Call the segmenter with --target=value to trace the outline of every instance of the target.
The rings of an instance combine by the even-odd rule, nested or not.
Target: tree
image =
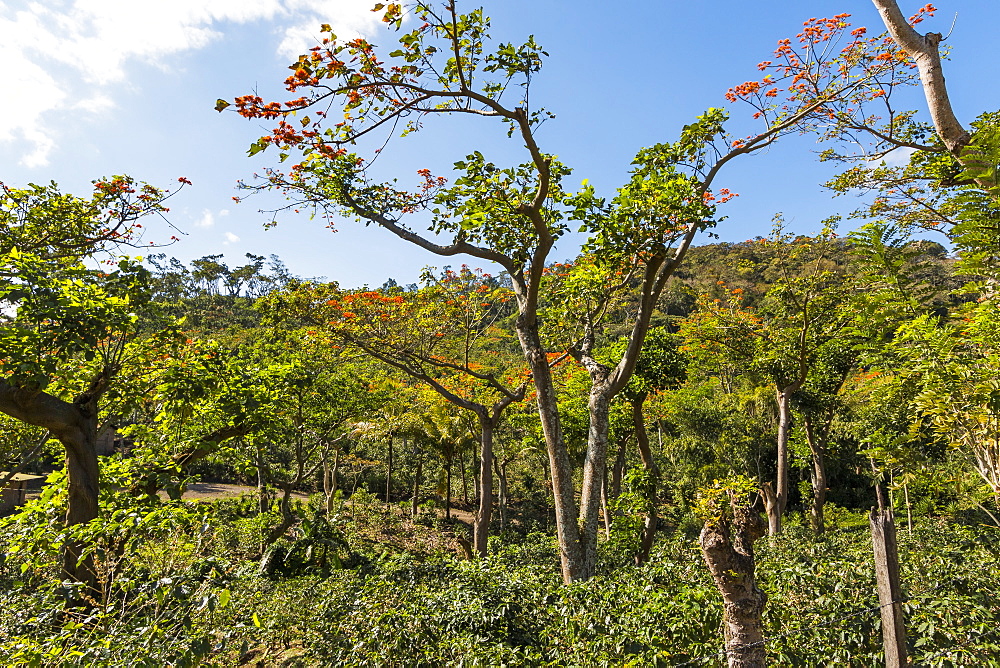
[[[845,269],[831,261],[830,247],[838,244],[831,230],[814,239],[794,239],[783,235],[779,226],[774,237],[765,243],[784,246],[787,253],[784,263],[784,276],[770,288],[757,312],[742,309],[742,288],[731,289],[727,301],[702,299],[701,309],[685,322],[683,333],[694,345],[695,356],[712,365],[714,356],[727,358],[750,369],[773,385],[777,414],[777,468],[775,485],[764,483],[761,490],[767,510],[769,532],[773,535],[781,532],[781,519],[789,498],[789,441],[792,425],[792,400],[815,371],[820,351],[837,339],[846,336],[855,316],[850,304],[854,292]],[[815,431],[810,429],[816,485],[825,477],[822,444]]]
[[[493,436],[506,408],[524,399],[527,383],[524,373],[495,351],[503,345],[503,330],[494,325],[510,295],[506,289],[490,285],[487,278],[463,267],[458,273],[447,269],[440,277],[426,274],[427,286],[411,294],[395,289],[385,294],[373,291],[343,291],[334,285],[301,285],[269,297],[266,308],[283,318],[287,315],[310,322],[312,333],[368,355],[430,387],[444,399],[476,415],[480,432],[479,506],[474,527],[474,546],[477,553],[486,556],[493,501]]]
[[[863,77],[877,62],[885,72],[878,87],[859,97],[840,98],[827,104],[828,124],[814,127],[824,139],[838,141],[842,146],[825,150],[821,157],[855,165],[829,183],[836,192],[855,190],[876,194],[873,200],[855,215],[894,222],[905,228],[914,226],[946,233],[963,252],[982,255],[983,246],[995,243],[994,225],[990,221],[996,221],[997,168],[1000,163],[1000,134],[996,112],[982,114],[966,129],[953,110],[945,83],[941,55],[942,34],[937,32],[919,33],[916,27],[938,11],[928,3],[906,19],[896,0],[873,0],[888,33],[862,41],[860,33],[851,58],[841,61],[845,74]],[[915,111],[894,108],[891,94],[896,86],[920,83],[931,123],[917,121]],[[905,166],[891,166],[879,160],[898,148],[912,152]],[[798,69],[812,66],[800,59]]]
[[[897,346],[905,355],[905,371],[916,380],[918,391],[912,403],[920,417],[952,447],[970,462],[989,490],[996,510],[1000,512],[1000,394],[1000,356],[1000,316],[996,303],[991,300],[967,309],[963,318],[955,323],[942,323],[926,316],[916,319],[902,328]]]
[[[607,495],[611,500],[620,493],[626,458],[626,447],[634,435],[642,467],[641,475],[632,475],[641,497],[645,515],[639,537],[639,547],[634,556],[638,565],[647,561],[657,531],[660,471],[651,448],[644,409],[648,398],[666,390],[674,389],[682,383],[686,375],[686,359],[678,349],[681,343],[680,337],[669,333],[664,327],[655,327],[650,330],[631,379],[613,404],[619,409],[618,422],[611,430],[618,438],[618,451],[614,461],[608,464],[611,481],[606,481]],[[614,358],[621,355],[621,349],[628,341],[619,340],[600,353],[602,357]],[[610,516],[605,519],[610,523]]]
[[[650,394],[674,388],[686,378],[686,361],[679,351],[679,337],[670,334],[661,328],[651,330],[637,363],[635,373],[623,392],[623,397],[631,406],[633,426],[639,452],[646,478],[645,484],[646,490],[647,513],[644,521],[640,548],[635,557],[637,564],[645,563],[648,559],[654,540],[658,522],[657,514],[659,473],[650,445],[644,412],[644,405]]]
[[[55,185],[14,189],[3,185],[0,197],[0,298],[3,302],[0,332],[0,411],[21,422],[46,429],[65,447],[69,484],[66,524],[83,524],[98,516],[99,476],[96,441],[100,419],[100,402],[122,366],[126,341],[136,333],[137,313],[149,299],[147,272],[129,258],[108,261],[115,267],[108,272],[88,268],[82,261],[104,252],[112,256],[116,245],[136,242],[142,217],[165,211],[162,203],[168,193],[124,177],[94,181],[94,192],[88,199],[61,193]],[[63,569],[65,577],[94,587],[97,582],[91,558],[81,558],[83,545],[71,542],[65,547]]]
[[[93,181],[94,191],[88,198],[63,193],[55,182],[45,185],[30,184],[24,188],[14,188],[0,182],[0,251],[5,256],[14,250],[23,255],[34,256],[49,262],[70,262],[103,253],[105,257],[114,257],[116,249],[138,247],[142,241],[143,227],[139,221],[149,216],[160,215],[168,210],[162,204],[172,193],[124,176],[114,176]],[[8,269],[3,274],[5,279],[17,278]],[[181,185],[173,195],[190,182],[181,176]]]
[[[296,522],[290,506],[291,493],[325,467],[334,451],[341,450],[340,442],[349,437],[353,429],[352,424],[371,410],[378,396],[370,393],[368,385],[359,377],[358,368],[345,358],[302,330],[290,332],[274,332],[260,345],[245,352],[252,374],[258,382],[254,395],[258,406],[259,426],[245,437],[252,453],[252,464],[258,471],[261,483],[270,483],[281,489],[281,497],[278,505],[282,521],[268,533],[265,545],[278,540]]]
[[[250,189],[280,189],[293,200],[287,207],[308,207],[327,216],[339,211],[380,227],[438,256],[465,255],[499,264],[511,278],[518,314],[514,325],[534,383],[550,461],[564,578],[568,582],[589,578],[595,569],[598,515],[606,453],[606,407],[630,377],[660,293],[699,231],[715,222],[715,206],[730,196],[728,192],[711,193],[718,173],[732,159],[758,151],[808,121],[821,122],[827,101],[871,86],[874,76],[843,78],[835,67],[824,71],[811,93],[796,93],[783,111],[761,110],[765,128],[744,138],[733,138],[722,129],[726,114],[714,108],[682,130],[679,142],[654,146],[638,153],[632,180],[607,209],[589,186],[570,194],[561,184],[570,171],[539,147],[534,132],[549,113],[530,106],[528,90],[545,54],[532,37],[522,45],[499,44],[490,52],[489,20],[479,10],[460,15],[452,1],[440,11],[430,3],[416,3],[411,13],[421,26],[399,37],[400,48],[380,58],[373,45],[361,38],[340,43],[325,25],[323,42],[297,60],[285,86],[300,97],[283,103],[245,94],[234,101],[236,109],[246,118],[278,120],[276,129],[250,146],[251,155],[276,145],[283,160],[295,151],[303,157],[286,174],[274,169]],[[638,310],[630,325],[629,343],[621,360],[608,367],[594,360],[587,336],[574,351],[592,375],[593,432],[584,468],[581,507],[577,510],[572,470],[561,433],[556,396],[540,331],[539,315],[544,270],[554,244],[567,228],[570,220],[590,231],[595,255],[604,265],[635,267]],[[402,123],[404,135],[419,130],[425,118],[466,114],[499,120],[522,142],[529,161],[516,167],[500,168],[476,151],[455,165],[460,175],[452,187],[426,169],[420,170],[421,182],[415,192],[402,191],[392,182],[372,182],[366,159],[347,151],[359,142]],[[802,41],[811,49],[820,48],[847,26],[841,17],[814,21]],[[403,218],[421,212],[429,214],[429,231],[452,238],[443,244],[417,232]],[[759,93],[767,101],[778,94],[771,78],[738,86],[731,95]],[[400,30],[404,18],[401,5],[385,6],[384,21]],[[525,97],[511,105],[503,100],[520,87]],[[315,115],[302,117],[298,128],[287,120],[308,110]],[[786,78],[794,87],[801,80],[791,71]],[[331,106],[338,109],[333,122],[326,119]],[[219,111],[231,105],[220,100]]]
[[[192,260],[190,269],[174,257],[166,261],[166,254],[160,253],[147,256],[146,261],[152,269],[152,286],[155,300],[164,314],[183,320],[184,326],[188,331],[219,335],[226,332],[252,329],[260,325],[261,314],[253,308],[255,301],[272,290],[279,288],[293,278],[279,258],[273,254],[265,267],[265,257],[247,253],[247,264],[230,269],[220,253]],[[154,331],[159,322],[143,323],[145,330]]]
[[[872,0],[892,39],[913,62],[918,70],[928,109],[937,135],[949,152],[964,165],[975,164],[974,159],[965,150],[972,137],[959,121],[952,108],[945,83],[940,53],[940,45],[944,35],[931,32],[921,36],[914,27],[928,17],[933,16],[936,9],[929,3],[920,8],[914,16],[905,19],[895,0]],[[976,181],[985,186],[992,185],[996,182],[979,176]]]
[[[143,354],[133,357],[128,371],[137,393],[124,397],[114,416],[122,434],[134,442],[128,462],[128,487],[135,496],[154,499],[161,488],[177,496],[190,466],[215,454],[230,440],[246,436],[261,428],[269,417],[261,399],[261,385],[258,368],[243,357],[214,340],[189,338],[184,332],[169,328],[142,341]]]
[[[812,497],[809,507],[810,524],[815,534],[819,535],[825,532],[824,511],[829,484],[828,469],[829,445],[835,417],[843,408],[840,395],[851,374],[857,367],[857,355],[850,340],[832,339],[817,348],[810,371],[795,400],[802,415],[802,427],[809,450]]]
[[[723,629],[729,668],[757,668],[765,665],[765,639],[763,634],[762,613],[768,597],[756,584],[753,543],[765,533],[763,522],[753,510],[747,497],[753,494],[753,483],[744,478],[718,483],[705,491],[699,504],[704,523],[699,540],[705,560],[724,599]]]
[[[442,460],[445,476],[442,497],[444,502],[446,519],[451,519],[452,474],[454,459],[459,452],[476,443],[475,425],[466,414],[457,413],[454,409],[458,407],[439,395],[437,403],[430,406],[428,411],[423,415],[424,433]],[[479,551],[477,545],[477,553],[484,557],[487,550]],[[496,459],[493,457],[493,464],[496,469]],[[476,524],[480,523],[477,514]]]

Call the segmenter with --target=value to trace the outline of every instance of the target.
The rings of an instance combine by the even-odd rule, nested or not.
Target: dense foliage
[[[725,129],[730,113],[712,107],[668,142],[638,150],[629,179],[610,200],[564,186],[572,171],[538,146],[534,132],[550,113],[528,105],[527,89],[547,54],[530,38],[521,46],[493,41],[482,9],[461,15],[454,3],[376,6],[401,47],[385,54],[364,39],[341,41],[324,25],[322,43],[297,61],[284,85],[300,97],[280,104],[247,94],[231,105],[242,115],[279,124],[250,148],[299,159],[286,173],[273,168],[247,190],[281,189],[295,205],[356,217],[439,256],[465,255],[503,267],[496,277],[465,266],[427,269],[418,284],[355,288],[294,276],[279,258],[251,255],[232,269],[220,253],[185,264],[160,253],[136,260],[123,254],[141,238],[141,217],[164,213],[166,192],[124,177],[96,181],[89,197],[66,195],[53,184],[0,191],[0,481],[26,470],[46,476],[40,491],[0,519],[0,659],[11,665],[763,665],[874,665],[883,659],[881,611],[902,609],[911,659],[919,666],[1000,665],[1000,309],[996,308],[998,114],[984,114],[961,137],[934,107],[932,125],[890,107],[892,88],[916,83],[941,36],[914,43],[909,33],[934,7],[897,20],[893,0],[876,0],[891,35],[871,37],[839,16],[807,20],[796,42],[781,40],[763,79],[735,86],[727,98],[750,103],[764,128],[741,139]],[[779,215],[771,237],[694,247],[694,235],[723,222],[719,207],[736,195],[714,185],[724,165],[797,132],[817,132],[830,147],[822,157],[850,164],[830,188],[874,192],[859,229],[839,237],[837,220],[817,221],[813,236],[789,234]],[[370,173],[369,135],[392,127],[412,136],[428,120],[466,114],[500,121],[527,155],[523,164],[503,168],[476,149],[456,165],[453,184],[423,168],[414,193]],[[879,604],[868,512],[897,521],[902,597]],[[573,228],[588,235],[576,258],[553,262],[554,242]],[[899,147],[913,150],[907,166],[890,167],[878,160]],[[913,236],[927,229],[945,233],[946,245]],[[318,108],[341,108],[334,124]]]

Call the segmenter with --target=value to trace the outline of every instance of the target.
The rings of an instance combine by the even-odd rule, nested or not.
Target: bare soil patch
[[[247,494],[256,494],[258,488],[250,486],[222,483],[194,482],[188,484],[182,494],[182,500],[209,500],[238,497]],[[304,499],[308,498],[308,494],[303,492],[293,492],[291,497]],[[159,494],[162,499],[169,498],[166,492],[161,490]]]

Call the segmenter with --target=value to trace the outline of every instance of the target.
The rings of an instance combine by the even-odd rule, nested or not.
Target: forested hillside
[[[123,176],[95,181],[92,194],[70,195],[55,185],[0,186],[0,488],[0,659],[5,665],[278,666],[845,665],[1000,666],[1000,299],[998,295],[1000,116],[954,117],[941,74],[939,35],[914,28],[936,10],[927,4],[906,20],[893,0],[876,0],[887,34],[852,27],[846,14],[813,20],[760,64],[761,78],[730,89],[731,112],[713,107],[654,146],[638,148],[628,181],[605,198],[558,160],[540,127],[555,117],[529,103],[528,89],[547,55],[531,36],[491,36],[488,16],[454,3],[374,6],[386,25],[385,41],[341,40],[325,25],[318,45],[294,63],[284,84],[293,100],[268,101],[254,93],[218,102],[217,110],[271,127],[249,150],[273,156],[273,167],[242,186],[241,198],[277,190],[289,206],[269,213],[278,229],[289,208],[309,209],[330,224],[336,215],[426,252],[428,265],[417,283],[399,286],[389,265],[382,286],[356,286],[348,276],[300,277],[288,257],[215,253],[184,263],[142,237],[142,225],[191,185],[183,177],[173,192]],[[819,137],[823,159],[844,165],[830,193],[863,193],[859,210],[795,232],[777,215],[770,236],[715,244],[704,233],[728,224],[723,174],[735,163],[801,132]],[[376,158],[387,144],[418,141],[425,123],[460,128],[458,117],[498,126],[521,154],[512,165],[473,150],[446,178],[421,168],[416,187]],[[893,91],[910,88],[925,104],[916,112],[893,108]],[[574,233],[586,239],[564,259],[555,245]]]

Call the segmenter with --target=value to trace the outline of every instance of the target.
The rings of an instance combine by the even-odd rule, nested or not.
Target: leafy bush
[[[90,609],[66,607],[81,594],[53,577],[54,547],[39,559],[25,545],[56,545],[60,532],[32,524],[47,514],[42,507],[29,508],[21,519],[6,519],[0,567],[0,662],[12,665],[236,665],[264,660],[269,665],[374,665],[387,660],[407,666],[580,665],[720,665],[722,602],[704,565],[697,543],[681,532],[661,534],[648,563],[640,567],[615,557],[618,542],[606,543],[602,574],[585,583],[561,585],[557,545],[552,534],[514,529],[491,538],[491,556],[466,562],[437,546],[453,527],[416,525],[394,506],[391,510],[363,495],[330,519],[313,503],[280,547],[281,558],[271,578],[259,577],[259,541],[277,517],[256,513],[255,501],[228,500],[209,504],[161,504],[140,512],[120,508],[86,529],[109,581],[106,598]],[[779,665],[875,665],[881,662],[881,639],[866,515],[835,508],[829,533],[818,541],[805,527],[792,525],[780,537],[757,541],[757,577],[770,599],[764,616],[769,661]],[[996,529],[918,518],[913,531],[899,531],[909,639],[915,664],[931,666],[1000,666],[1000,570]]]

